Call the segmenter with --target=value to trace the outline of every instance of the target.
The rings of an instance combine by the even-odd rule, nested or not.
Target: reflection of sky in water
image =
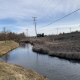
[[[10,52],[8,52],[10,53],[0,58],[0,60],[1,60],[11,63],[17,64],[22,66],[26,68],[34,70],[40,74],[46,76],[51,80],[80,80],[80,63],[77,62],[72,60],[73,61],[63,60],[65,59],[60,59],[55,57],[51,57],[47,55],[38,54],[32,51],[32,46],[30,44],[26,44],[25,46],[25,44],[21,44],[20,47]]]

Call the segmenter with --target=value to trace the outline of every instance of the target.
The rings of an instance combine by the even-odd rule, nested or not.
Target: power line
[[[47,4],[47,8],[48,7],[52,5],[51,4],[55,1],[53,0],[52,0],[48,6],[47,3],[48,3],[48,1],[46,2],[39,12],[39,14],[37,16],[41,15],[40,14],[40,11],[42,11],[45,5],[46,6]],[[45,9],[42,13],[46,10],[47,9]]]
[[[49,5],[46,6],[48,7],[52,6],[50,5],[53,4],[54,0],[52,0]],[[43,11],[44,12],[45,12],[47,8]],[[40,15],[39,13],[38,17]],[[46,2],[46,4],[47,4],[47,3]]]
[[[37,12],[38,14],[41,10],[41,8],[43,5],[44,7],[44,3],[46,4],[45,5],[48,3],[45,3],[46,1],[47,0],[45,0],[39,9],[39,12]],[[46,16],[54,9],[60,4],[63,0],[61,1],[53,8],[52,9]],[[54,0],[50,3],[52,4]],[[42,17],[41,21],[43,19]]]
[[[38,10],[38,12],[37,11],[36,16],[37,14],[39,12],[46,0],[44,0],[42,4]]]
[[[46,0],[45,0],[42,4],[38,11],[36,15],[41,11],[42,8],[43,10],[43,6],[47,4],[46,2],[45,4]]]
[[[80,10],[80,8],[76,10],[60,18],[44,26],[43,27],[45,27],[54,23],[70,15]],[[39,27],[39,28],[43,28],[41,27]]]
[[[61,4],[63,0],[61,0],[58,4],[49,11],[49,13],[48,13],[41,19],[40,20],[40,21],[44,18],[50,14],[50,12],[51,12]]]
[[[48,30],[48,31],[56,31],[56,34],[58,34],[59,32],[63,30],[66,29],[66,30],[69,29],[69,32],[71,32],[72,31],[72,27],[71,26],[70,27],[66,27],[70,25],[68,25],[64,27],[56,26],[56,27],[49,27],[49,29],[44,28],[44,29],[42,28],[39,29],[39,31],[41,31],[42,34],[42,31],[45,31]],[[35,31],[34,30],[32,30],[29,32],[30,34],[34,32],[35,33]],[[73,27],[73,29],[76,29],[76,26],[75,27]],[[78,27],[80,27],[79,25]],[[38,27],[37,30],[38,30]],[[64,26],[64,25],[63,25]],[[43,29],[43,30],[42,30]],[[56,31],[57,30],[57,31]]]

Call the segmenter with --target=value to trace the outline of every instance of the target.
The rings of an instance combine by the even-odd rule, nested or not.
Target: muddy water
[[[0,58],[0,60],[2,60],[6,62],[20,65],[24,67],[24,68],[31,69],[37,72],[42,75],[47,77],[48,78],[50,79],[48,80],[80,80],[80,63],[77,61],[69,61],[64,59],[60,59],[55,57],[51,57],[47,55],[44,55],[36,53],[32,51],[32,46],[29,44],[21,44],[18,48],[10,52],[6,55]]]

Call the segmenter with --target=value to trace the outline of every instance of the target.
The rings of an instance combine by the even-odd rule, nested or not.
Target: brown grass
[[[20,66],[16,65],[10,64],[0,61],[0,80],[47,80],[47,79],[35,72],[31,70],[25,69]]]
[[[80,37],[80,34],[79,36],[77,35],[75,35],[74,39],[72,39],[74,38],[69,36],[73,36],[72,35],[68,36],[67,35],[67,40],[65,35],[63,40],[61,40],[62,38],[62,36],[60,37],[61,36],[57,37],[56,35],[57,39],[53,41],[51,36],[51,39],[50,37],[38,38],[37,41],[35,39],[33,42],[34,45],[33,50],[34,51],[41,53],[50,55],[51,56],[55,56],[64,58],[73,59],[80,59],[80,39],[75,39],[76,37],[77,36],[77,38]]]
[[[19,44],[13,41],[7,41],[5,44],[5,41],[0,41],[0,56],[1,56],[7,53],[11,50],[19,46]]]

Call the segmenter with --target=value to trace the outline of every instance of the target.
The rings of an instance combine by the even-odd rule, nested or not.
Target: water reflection
[[[69,62],[74,63],[79,63],[80,65],[80,60],[68,60]]]
[[[0,58],[0,60],[2,60],[6,62],[11,63],[17,64],[26,68],[31,69],[35,71],[44,76],[46,76],[50,79],[48,80],[80,80],[80,61],[78,64],[78,61],[70,60],[60,59],[62,58],[51,57],[47,55],[39,54],[32,51],[32,46],[30,44],[26,44],[22,43],[19,45],[21,46],[16,49],[10,52],[8,52],[10,53]]]
[[[26,45],[25,43],[20,43],[20,47],[22,48],[26,48],[29,49],[29,44]]]
[[[9,54],[8,53],[5,57],[5,61],[7,62],[9,58]]]
[[[63,61],[69,61],[71,63],[79,63],[80,65],[80,60],[69,59],[65,59],[60,57],[56,57],[59,59]],[[50,56],[50,58],[57,58],[54,56]]]
[[[10,56],[11,55],[7,54],[4,56],[0,58],[6,62],[8,62]]]
[[[20,43],[20,47],[22,48],[26,48],[26,44],[22,43]]]

